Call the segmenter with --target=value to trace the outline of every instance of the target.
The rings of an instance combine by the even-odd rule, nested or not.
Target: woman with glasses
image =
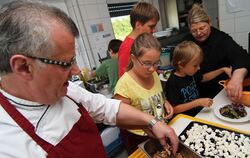
[[[211,21],[209,16],[203,7],[195,3],[192,8],[189,12],[188,18],[189,26],[191,34],[190,34],[184,39],[193,41],[197,44],[202,48],[204,54],[204,58],[201,64],[200,72],[203,74],[223,67],[232,67],[232,76],[228,82],[226,91],[228,95],[232,100],[237,101],[241,97],[242,87],[242,83],[245,77],[250,69],[250,58],[247,52],[239,45],[227,34],[211,26]],[[200,95],[203,97],[214,97],[223,87],[218,85],[219,80],[224,80],[228,78],[227,74],[222,74],[214,79],[208,82],[199,84]]]
[[[146,113],[153,115],[159,120],[166,121],[171,117],[173,113],[173,109],[171,105],[165,99],[160,80],[156,71],[160,61],[160,57],[161,47],[158,41],[149,33],[143,33],[136,38],[131,48],[130,57],[130,62],[127,69],[123,76],[119,79],[115,88],[114,98],[121,100],[125,103],[127,103]],[[126,147],[129,154],[138,148],[137,145],[149,138],[143,130],[135,129],[134,130],[124,131],[122,129],[122,136],[124,144]]]

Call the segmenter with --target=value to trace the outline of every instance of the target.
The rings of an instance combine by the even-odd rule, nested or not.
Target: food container
[[[164,150],[163,149],[161,145],[158,140],[154,139],[149,139],[139,145],[139,148],[145,153],[148,158],[153,158],[153,155],[158,151]],[[200,158],[200,156],[199,156],[193,151],[191,149],[181,142],[179,144],[178,151],[176,151],[186,158]]]
[[[93,78],[95,79],[88,80],[86,83],[86,88],[92,92],[97,93],[98,93],[98,92],[101,88],[102,86],[109,83],[109,80],[107,79],[99,79]]]
[[[250,106],[250,91],[246,91],[245,92],[244,87],[250,86],[250,78],[248,78],[244,80],[243,83],[243,90],[241,100],[240,98],[239,103],[249,106]],[[226,90],[227,84],[229,80],[221,80],[223,81],[219,81],[220,86],[221,84]]]
[[[250,137],[248,134],[244,134],[233,130],[223,128],[219,126],[213,125],[208,124],[196,121],[191,121],[188,125],[181,133],[179,136],[179,139],[193,150],[202,157],[219,157],[223,158],[232,157],[250,157],[249,147],[250,145]]]

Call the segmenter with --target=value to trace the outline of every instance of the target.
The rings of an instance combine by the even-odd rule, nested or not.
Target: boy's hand
[[[196,99],[195,102],[197,106],[210,107],[213,103],[213,99],[209,98],[198,98],[200,99]]]

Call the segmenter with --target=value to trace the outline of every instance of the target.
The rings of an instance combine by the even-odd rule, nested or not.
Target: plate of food
[[[221,105],[215,105],[214,108],[214,112],[215,116],[216,116],[221,119],[225,121],[232,122],[245,122],[250,120],[250,108],[243,105],[242,104],[230,103],[231,104]]]

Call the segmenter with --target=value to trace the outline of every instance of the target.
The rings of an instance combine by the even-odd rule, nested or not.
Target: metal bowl
[[[149,139],[144,142],[140,144],[139,143],[139,148],[145,153],[148,158],[153,158],[153,155],[158,151],[164,150],[163,149],[161,145],[158,140],[154,139]],[[176,151],[186,158],[202,158],[198,155],[191,149],[180,141],[179,140],[179,144],[178,151]]]

